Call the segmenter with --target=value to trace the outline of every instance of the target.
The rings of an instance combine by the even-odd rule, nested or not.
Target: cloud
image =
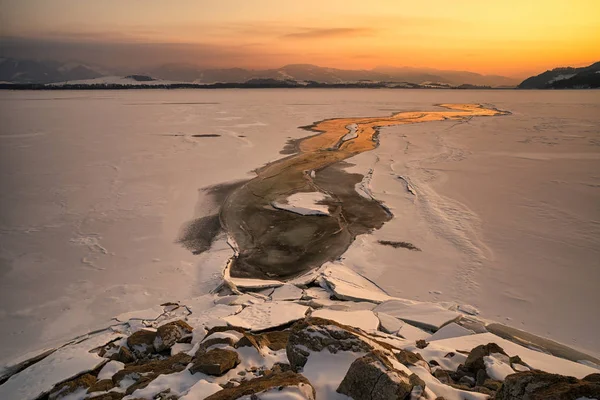
[[[347,37],[368,36],[372,36],[375,32],[375,30],[370,28],[305,28],[301,31],[282,35],[283,38],[294,39],[315,39],[330,38]]]
[[[21,59],[53,60],[62,61],[75,61],[110,67],[137,68],[172,63],[188,63],[198,65],[202,67],[221,67],[242,66],[261,67],[280,64],[294,55],[276,48],[262,48],[258,45],[254,46],[236,45],[218,45],[207,43],[182,43],[120,42],[93,40],[77,42],[70,39],[7,37],[0,37],[0,57],[7,57]],[[97,40],[103,36],[99,35]]]

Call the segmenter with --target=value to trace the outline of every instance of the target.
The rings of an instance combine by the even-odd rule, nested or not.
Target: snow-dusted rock
[[[184,337],[192,335],[193,328],[183,320],[177,320],[176,321],[170,322],[161,326],[157,329],[155,338],[153,342],[154,347],[157,352],[160,352],[171,347],[178,341]]]
[[[364,310],[360,311],[338,311],[327,309],[321,309],[313,312],[311,316],[315,317],[327,319],[335,321],[341,324],[359,328],[365,331],[373,330],[377,330],[379,323],[379,319],[374,315],[372,311],[368,311]]]
[[[136,357],[142,358],[148,355],[157,352],[154,346],[154,342],[156,338],[156,331],[153,329],[143,329],[134,333],[127,338],[127,345]]]
[[[501,381],[505,381],[506,376],[516,373],[511,366],[498,357],[495,356],[495,354],[491,354],[488,356],[484,356],[483,359],[486,372],[489,377],[494,380]]]
[[[404,372],[395,370],[390,364],[387,364],[385,358],[379,357],[375,353],[370,353],[355,360],[351,365],[337,391],[350,397],[355,400],[389,400],[404,399],[409,396],[413,388],[408,377]]]
[[[373,345],[369,343],[356,331],[351,328],[346,328],[333,321],[317,318],[308,318],[297,323],[291,328],[286,349],[286,354],[292,369],[297,371],[307,363],[308,359],[312,352],[320,352],[326,349],[331,353],[337,353],[341,351],[346,351],[356,353],[365,353],[373,350]]]
[[[389,300],[377,306],[374,310],[376,312],[383,312],[412,324],[426,329],[437,330],[444,325],[459,318],[460,314],[454,311],[450,311],[439,305],[434,303],[424,303],[412,302],[405,300]]]
[[[151,381],[146,385],[140,385],[141,387],[132,392],[131,395],[124,397],[123,400],[142,399],[148,399],[167,400],[176,399],[180,395],[187,392],[197,384],[199,380],[199,375],[191,375],[187,369],[179,372],[160,375]],[[213,386],[213,391],[208,390],[207,395],[216,391]],[[198,397],[201,399],[204,397]]]
[[[445,339],[456,337],[464,336],[473,334],[475,333],[453,322],[444,326],[437,331],[432,335],[424,339],[428,342]]]
[[[294,285],[288,284],[279,287],[275,289],[271,295],[271,299],[274,301],[295,300],[299,300],[303,295],[303,290]]]
[[[204,374],[219,376],[233,368],[241,362],[238,354],[235,350],[216,348],[210,350],[205,352],[201,350],[197,353],[192,366],[190,367],[189,371],[193,374],[200,372]]]
[[[260,331],[280,326],[302,319],[305,315],[309,308],[295,303],[287,302],[268,302],[268,303],[253,305],[247,307],[238,314],[222,318],[230,325],[244,328],[253,331]]]
[[[192,361],[192,357],[184,353],[180,353],[176,355],[165,359],[146,360],[146,362],[131,364],[125,366],[125,368],[117,372],[112,378],[113,383],[117,386],[126,389],[126,394],[130,394],[149,385],[153,380],[162,375],[174,374],[185,370],[190,362]]]

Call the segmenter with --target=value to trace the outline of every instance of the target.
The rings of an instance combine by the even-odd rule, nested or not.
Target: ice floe
[[[327,289],[331,290],[338,299],[354,301],[360,301],[364,300],[377,303],[381,303],[392,298],[375,284],[359,274],[338,263],[327,263],[321,274],[322,280],[322,285]]]
[[[459,318],[460,314],[456,312],[448,310],[440,305],[433,303],[425,303],[413,302],[405,300],[390,300],[377,306],[374,310],[376,312],[383,312],[417,326],[427,329],[436,330],[442,327],[442,326]]]
[[[293,300],[299,300],[303,294],[303,290],[294,285],[290,284],[286,284],[275,289],[271,295],[271,299],[274,301]]]
[[[310,216],[311,215],[329,215],[329,209],[327,205],[318,203],[328,200],[330,198],[321,192],[302,192],[300,193],[296,193],[286,198],[284,202],[272,202],[271,204],[274,208],[292,212],[297,214]]]
[[[433,341],[469,335],[474,334],[474,332],[459,325],[453,322],[451,322],[438,330],[433,334],[425,339],[427,341]]]
[[[311,316],[332,320],[340,323],[341,324],[359,328],[365,331],[377,330],[379,323],[379,319],[374,315],[372,311],[368,311],[364,310],[360,311],[338,311],[326,309],[321,309],[313,312]]]
[[[304,318],[309,308],[295,303],[287,302],[272,302],[268,303],[248,306],[238,314],[223,318],[229,325],[240,327],[254,331],[260,331],[288,324],[297,320]]]

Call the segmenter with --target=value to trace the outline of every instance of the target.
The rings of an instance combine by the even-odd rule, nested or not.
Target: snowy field
[[[561,342],[600,356],[598,305],[600,301],[600,101],[597,91],[293,90],[146,90],[138,91],[0,92],[0,364],[107,325],[109,319],[130,311],[155,307],[162,303],[203,295],[215,287],[232,252],[224,237],[216,241],[210,251],[196,256],[177,243],[184,226],[211,207],[203,187],[252,178],[252,170],[278,158],[287,141],[311,134],[298,128],[326,118],[388,115],[394,112],[434,110],[437,103],[485,103],[513,113],[509,116],[474,118],[467,123],[437,122],[383,128],[378,149],[354,157],[348,170],[371,177],[357,190],[368,191],[388,207],[395,217],[375,233],[358,237],[341,262],[379,284],[389,295],[424,301],[459,301],[481,316]],[[409,242],[422,251],[384,246],[377,241]],[[285,206],[299,207],[292,200]]]

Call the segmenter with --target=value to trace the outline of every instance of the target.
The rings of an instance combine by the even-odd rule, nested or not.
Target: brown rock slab
[[[411,352],[411,351],[401,349],[401,350],[395,352],[396,357],[399,362],[406,366],[412,366],[416,365],[418,361],[424,361],[423,357],[420,354]]]
[[[190,371],[193,374],[200,372],[209,375],[218,376],[222,375],[239,364],[240,360],[238,353],[236,351],[224,349],[216,348],[200,354],[197,353]]]
[[[78,377],[65,382],[59,384],[55,386],[49,394],[49,398],[55,398],[60,395],[60,396],[64,396],[70,393],[72,393],[82,388],[87,389],[93,385],[97,382],[97,378],[90,374],[85,374]]]
[[[118,351],[112,355],[111,355],[110,359],[112,360],[119,361],[125,364],[127,364],[131,363],[135,361],[135,357],[131,351],[128,348],[121,346]]]
[[[86,400],[121,400],[125,395],[125,393],[110,392],[108,393],[103,394],[96,396],[90,397]]]
[[[90,386],[88,390],[88,393],[99,392],[103,392],[108,391],[114,387],[114,383],[113,383],[112,379],[103,379]]]
[[[180,353],[163,360],[157,360],[146,362],[139,362],[135,364],[126,365],[125,368],[117,372],[112,378],[113,384],[118,385],[121,380],[127,376],[131,376],[135,380],[139,382],[142,378],[151,378],[148,383],[159,375],[164,374],[169,374],[182,371],[186,368],[188,364],[192,361],[192,357],[184,353]]]
[[[303,376],[288,370],[287,372],[275,373],[251,380],[242,382],[239,386],[232,387],[224,389],[206,398],[205,400],[234,400],[244,396],[249,396],[275,388],[293,386],[301,386],[308,385],[308,392],[312,392],[312,397],[308,396],[306,399],[315,400],[315,393],[314,389],[308,380]]]

